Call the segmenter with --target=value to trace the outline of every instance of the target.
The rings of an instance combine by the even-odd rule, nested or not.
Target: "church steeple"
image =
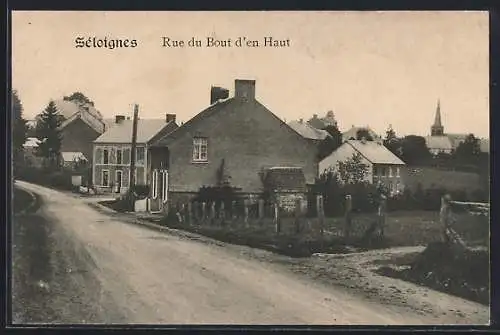
[[[431,127],[431,136],[443,136],[444,134],[444,128],[441,121],[440,102],[440,101],[438,98],[434,123]]]

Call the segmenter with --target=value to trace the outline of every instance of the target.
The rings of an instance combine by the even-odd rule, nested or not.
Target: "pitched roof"
[[[60,129],[64,129],[66,127],[70,124],[79,119],[80,119],[85,123],[88,125],[98,133],[102,134],[105,130],[106,126],[104,122],[95,117],[94,115],[89,113],[85,111],[79,111],[71,116],[71,117],[63,121],[60,126]]]
[[[395,155],[383,145],[378,142],[372,141],[350,140],[345,142],[350,145],[363,156],[369,161],[374,164],[383,164],[406,165],[403,161]]]
[[[34,137],[28,137],[23,145],[23,147],[27,148],[31,148],[38,147],[39,143],[41,142],[38,138]]]
[[[132,140],[133,120],[123,120],[120,124],[115,124],[104,132],[101,136],[96,139],[93,143],[131,143]],[[167,125],[164,119],[139,119],[137,125],[137,143],[146,143],[150,140]],[[172,121],[167,124],[173,123]]]
[[[489,139],[483,139],[485,138],[481,139],[480,140],[480,148],[481,152],[490,152],[490,143]]]
[[[87,159],[83,153],[81,152],[61,152],[62,157],[65,163],[66,162],[71,162],[77,160],[84,160],[86,161]]]
[[[296,121],[291,121],[287,124],[294,130],[305,138],[315,140],[323,140],[328,137],[331,135],[325,130],[317,129],[310,125],[306,122]]]
[[[449,137],[445,136],[427,136],[426,138],[425,136],[426,145],[429,149],[440,150],[452,150],[453,148],[453,144]]]
[[[306,191],[306,180],[302,168],[298,167],[273,167],[266,169],[264,180],[264,185],[269,188],[274,190],[289,191]]]
[[[353,126],[348,130],[344,132],[343,132],[342,136],[344,141],[350,140],[352,138],[356,139],[357,133],[358,131],[363,130],[367,130],[369,134],[374,138],[372,139],[378,139],[381,137],[380,136],[367,126],[363,127],[364,126]]]
[[[249,102],[244,102],[239,99],[233,97],[225,100],[220,100],[211,105],[207,108],[199,113],[179,127],[167,135],[154,140],[151,144],[153,146],[166,146],[175,141],[197,124],[203,120],[229,107],[235,110],[239,109],[243,104],[247,104]],[[269,113],[285,127],[295,134],[298,137],[304,139],[301,135],[270,111],[263,105],[258,100],[254,99],[253,102],[257,108],[263,108]]]

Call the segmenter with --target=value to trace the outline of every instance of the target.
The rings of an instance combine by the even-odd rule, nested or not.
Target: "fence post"
[[[249,203],[247,199],[245,199],[244,202],[244,221],[245,227],[247,227],[248,229],[249,223],[248,225],[249,217]]]
[[[204,202],[202,202],[202,219],[201,217],[202,222],[205,222],[206,218],[206,203]]]
[[[274,206],[274,216],[275,230],[276,234],[280,234],[281,229],[280,224],[279,211],[279,207],[278,203],[275,203]]]
[[[214,224],[215,222],[216,215],[215,211],[216,212],[215,208],[216,202],[214,201],[211,202],[210,211],[210,218],[211,224]]]
[[[192,202],[190,200],[188,203],[188,222],[191,226],[193,222],[193,221],[192,218],[193,220],[192,210],[193,210],[192,206]]]
[[[220,224],[221,226],[225,225],[226,210],[225,209],[225,203],[222,199],[220,209],[220,220],[221,218]]]
[[[318,213],[319,227],[320,231],[321,241],[323,240],[324,232],[324,207],[323,196],[321,195],[317,195],[316,199],[317,215]]]
[[[441,198],[440,218],[440,222],[442,229],[442,237],[444,242],[448,243],[450,240],[448,233],[448,229],[450,226],[450,205],[451,197],[448,193]]]
[[[301,223],[300,221],[302,209],[302,202],[300,198],[295,200],[295,230],[296,234],[299,234],[301,231]]]
[[[235,219],[236,221],[237,216],[237,212],[236,207],[237,202],[233,200],[231,204],[231,214],[233,222]]]
[[[378,221],[379,231],[380,237],[384,237],[384,230],[386,222],[387,199],[385,195],[382,194],[379,206],[378,215]]]
[[[344,238],[347,239],[350,237],[352,220],[352,196],[350,195],[346,195],[345,200],[346,200],[345,205],[345,217],[344,234]]]

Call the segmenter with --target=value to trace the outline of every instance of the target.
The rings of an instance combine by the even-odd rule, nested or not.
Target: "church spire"
[[[444,134],[444,128],[442,124],[441,118],[440,103],[440,99],[438,99],[434,123],[431,127],[431,136],[443,136]]]

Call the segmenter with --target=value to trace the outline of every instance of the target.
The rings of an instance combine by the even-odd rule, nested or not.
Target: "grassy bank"
[[[16,187],[15,186],[13,193],[13,209],[15,214],[18,213],[32,205],[33,199],[31,195],[27,192],[23,190]]]

